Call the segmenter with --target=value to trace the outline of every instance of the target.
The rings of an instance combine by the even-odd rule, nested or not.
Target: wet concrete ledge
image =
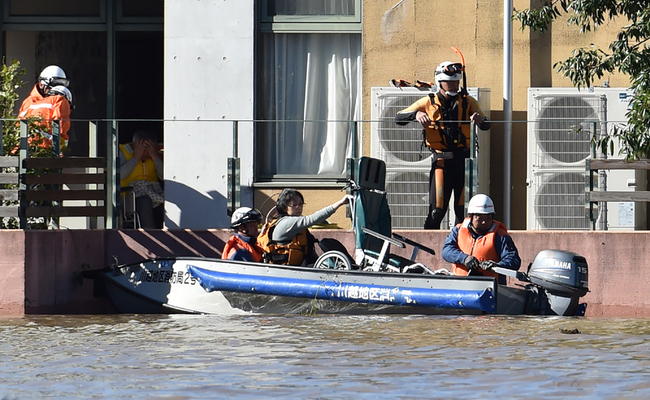
[[[0,262],[0,315],[49,314],[79,314],[112,313],[114,309],[107,300],[94,298],[92,281],[81,279],[80,272],[85,269],[95,269],[116,263],[128,263],[151,257],[186,256],[219,257],[225,241],[231,234],[225,230],[151,230],[84,230],[38,231],[4,230],[0,232],[0,250],[3,256]],[[650,232],[601,232],[513,231],[512,235],[519,249],[522,260],[522,270],[526,269],[540,250],[557,249],[573,251],[586,257],[589,267],[589,292],[583,299],[587,304],[587,316],[650,317],[649,277],[646,257],[650,254]],[[395,231],[406,237],[434,248],[437,253],[434,257],[422,252],[418,260],[434,269],[449,266],[440,257],[440,250],[448,231]],[[351,252],[354,246],[353,233],[342,230],[313,230],[315,237],[332,237],[342,241]],[[409,257],[411,249],[392,249],[395,253]]]

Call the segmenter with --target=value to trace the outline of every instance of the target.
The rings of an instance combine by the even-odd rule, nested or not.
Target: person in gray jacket
[[[306,265],[315,263],[316,257],[314,246],[315,238],[309,232],[308,228],[316,224],[323,222],[342,206],[349,203],[353,196],[345,195],[338,201],[310,215],[303,215],[304,197],[300,192],[294,189],[285,189],[279,196],[276,203],[277,215],[274,219],[266,223],[258,238],[258,244],[264,248],[266,255],[266,261],[277,264],[298,265]]]

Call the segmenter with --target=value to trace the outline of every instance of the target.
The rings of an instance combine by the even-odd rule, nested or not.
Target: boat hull
[[[108,295],[119,312],[128,313],[197,313],[220,314],[263,313],[308,313],[313,312],[359,314],[441,314],[464,315],[497,313],[501,307],[497,307],[498,287],[493,278],[481,277],[459,277],[436,275],[378,273],[358,271],[345,271],[296,267],[203,258],[181,257],[172,259],[157,259],[116,267],[99,274]],[[525,310],[523,305],[511,309]]]

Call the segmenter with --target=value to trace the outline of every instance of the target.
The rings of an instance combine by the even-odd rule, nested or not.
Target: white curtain
[[[360,119],[360,74],[361,39],[359,34],[333,33],[280,33],[266,35],[264,42],[263,98],[259,100],[263,106],[263,119],[278,121],[265,124],[261,131],[264,136],[260,142],[264,145],[261,175],[343,175],[345,170],[345,159],[351,156],[351,145],[352,121]]]

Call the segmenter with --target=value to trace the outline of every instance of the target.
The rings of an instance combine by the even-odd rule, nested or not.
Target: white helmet
[[[231,220],[231,227],[234,228],[249,222],[259,222],[263,219],[261,213],[256,210],[249,207],[240,207],[233,212]]]
[[[42,70],[38,80],[42,83],[47,87],[51,87],[61,85],[66,87],[70,84],[63,69],[55,65],[51,65]]]
[[[467,212],[469,214],[495,214],[495,210],[493,202],[487,195],[483,194],[477,194],[470,199]]]
[[[460,81],[462,78],[462,73],[465,69],[461,63],[454,63],[449,61],[445,61],[438,66],[435,71],[435,81],[437,86],[440,87],[440,81]]]
[[[49,95],[59,95],[64,96],[71,104],[72,102],[72,96],[71,92],[68,88],[64,86],[59,85],[51,88],[48,94]]]

